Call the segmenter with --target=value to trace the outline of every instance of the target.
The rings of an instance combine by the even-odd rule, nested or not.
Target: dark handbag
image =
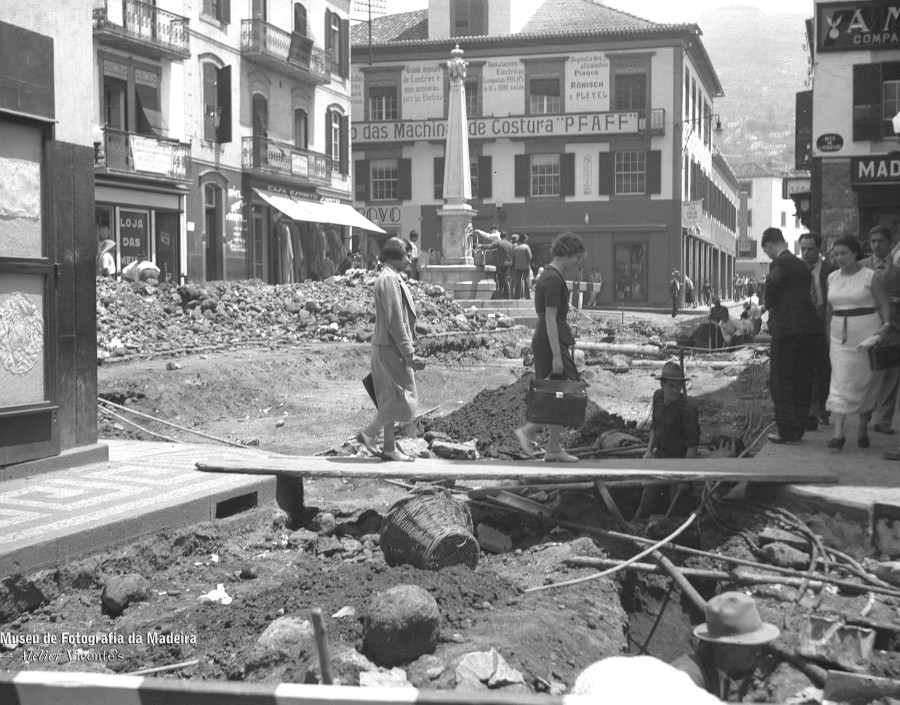
[[[881,342],[872,347],[867,350],[870,367],[873,371],[876,371],[900,366],[900,339]]]
[[[574,427],[581,426],[585,419],[587,403],[586,382],[563,379],[551,379],[533,379],[526,392],[527,420],[534,423],[558,425]]]
[[[362,379],[362,383],[367,392],[374,404],[377,410],[378,406],[376,397],[374,383],[373,378],[371,372]]]

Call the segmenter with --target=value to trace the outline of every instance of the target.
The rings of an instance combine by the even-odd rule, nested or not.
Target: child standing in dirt
[[[410,461],[415,459],[396,449],[394,423],[415,420],[418,402],[414,371],[424,369],[424,360],[414,354],[416,312],[411,294],[400,274],[407,270],[410,264],[406,243],[398,237],[388,239],[381,250],[380,257],[383,267],[374,286],[376,318],[372,339],[371,370],[377,410],[375,418],[363,429],[357,433],[356,440],[373,454],[385,460]],[[375,442],[383,429],[384,436],[383,448],[379,451]]]

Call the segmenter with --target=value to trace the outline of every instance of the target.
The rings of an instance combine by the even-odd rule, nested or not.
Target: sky
[[[678,0],[604,0],[607,6],[624,11],[642,18],[663,23],[688,23],[695,22],[704,14],[721,7],[738,6],[753,6],[771,14],[800,14],[811,18],[815,10],[813,0],[694,0],[682,3]],[[545,0],[510,0],[513,12],[512,31],[518,31]],[[387,9],[390,14],[401,12],[427,8],[427,0],[387,0]]]

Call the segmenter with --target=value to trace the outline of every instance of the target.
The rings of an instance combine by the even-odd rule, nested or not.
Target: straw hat
[[[751,597],[740,592],[733,591],[723,593],[713,598],[706,605],[706,623],[697,626],[693,633],[700,639],[707,642],[746,645],[761,645],[777,639],[781,631],[773,624],[762,622],[754,601]]]
[[[688,379],[684,374],[682,367],[679,363],[671,360],[665,363],[660,374],[658,375],[652,375],[656,378],[663,380],[685,381]]]
[[[101,241],[99,247],[99,255],[102,255],[116,248],[116,242],[110,239],[106,239]]]

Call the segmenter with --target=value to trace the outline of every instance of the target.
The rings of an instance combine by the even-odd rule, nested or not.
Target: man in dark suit
[[[900,334],[900,269],[891,260],[891,247],[892,233],[887,227],[876,226],[868,232],[872,255],[859,263],[874,270],[882,276],[890,303],[891,329],[885,341],[894,342]],[[873,429],[877,432],[890,435],[894,434],[892,423],[900,387],[900,367],[892,367],[875,373],[882,376],[877,400],[872,415],[874,422]]]
[[[803,435],[810,406],[815,366],[815,353],[816,337],[824,334],[815,310],[810,293],[813,282],[809,267],[789,251],[781,229],[770,227],[764,231],[761,240],[762,249],[772,261],[766,283],[764,309],[769,312],[768,326],[772,336],[770,355],[770,388],[778,431],[768,435],[769,442],[780,443],[799,441]]]
[[[800,235],[799,242],[801,259],[809,266],[812,275],[811,298],[820,322],[821,335],[816,340],[814,379],[811,404],[806,423],[806,430],[817,430],[818,424],[828,424],[829,420],[825,405],[829,392],[831,370],[828,338],[825,331],[826,321],[826,307],[828,292],[828,275],[837,268],[821,255],[822,236],[814,231]]]

